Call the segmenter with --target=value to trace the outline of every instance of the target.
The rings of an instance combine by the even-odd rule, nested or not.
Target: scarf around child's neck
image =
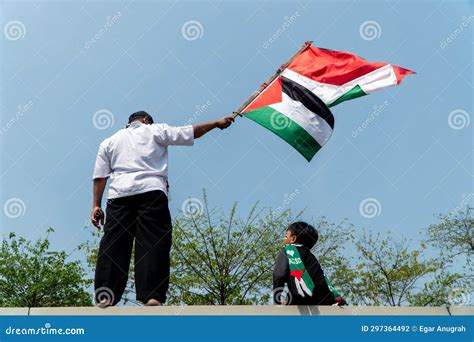
[[[291,244],[285,246],[285,252],[288,259],[290,271],[290,276],[293,277],[299,296],[305,297],[305,294],[311,297],[315,286],[313,281],[307,271],[298,251],[297,247],[303,246],[299,244]]]
[[[305,297],[305,295],[312,296],[315,285],[313,281],[307,271],[298,251],[297,247],[301,247],[304,245],[298,244],[291,244],[285,246],[285,252],[288,259],[290,271],[290,276],[293,277],[299,296]],[[338,303],[343,303],[345,302],[340,294],[334,287],[326,276],[323,277],[329,289],[332,293],[337,304]]]

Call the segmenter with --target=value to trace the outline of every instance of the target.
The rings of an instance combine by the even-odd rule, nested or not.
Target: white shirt
[[[161,190],[168,195],[167,183],[168,175],[168,158],[167,145],[194,145],[194,132],[192,126],[173,127],[166,124],[144,124],[139,121],[133,121],[129,127],[120,130],[100,144],[93,174],[93,179],[110,177],[111,181],[107,195],[107,199],[123,197],[155,190]]]

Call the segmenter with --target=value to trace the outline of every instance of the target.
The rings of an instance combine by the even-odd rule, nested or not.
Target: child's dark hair
[[[296,222],[289,225],[288,229],[292,234],[296,236],[296,242],[310,249],[315,245],[318,240],[318,233],[314,227],[305,222]]]

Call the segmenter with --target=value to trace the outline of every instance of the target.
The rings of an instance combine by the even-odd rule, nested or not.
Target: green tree
[[[289,211],[283,211],[275,216],[270,210],[264,213],[263,209],[258,210],[255,204],[247,217],[241,218],[236,214],[237,204],[234,204],[228,214],[221,211],[210,209],[205,194],[203,204],[197,211],[190,213],[182,213],[174,222],[172,258],[172,270],[171,274],[170,303],[177,304],[223,305],[230,304],[265,304],[269,302],[271,297],[271,272],[276,254],[281,247],[279,242],[282,238],[282,233],[289,222],[291,218]]]
[[[418,247],[414,248],[409,247],[414,242],[404,238],[399,242],[390,233],[383,238],[381,233],[374,234],[370,232],[355,238],[355,256],[339,259],[333,279],[334,284],[343,286],[342,291],[352,305],[375,305],[398,306],[404,305],[417,306],[437,306],[450,304],[450,291],[454,284],[462,285],[462,275],[455,272],[449,272],[446,267],[446,260],[437,256],[427,257],[427,247],[425,243],[421,243]]]
[[[92,305],[92,299],[85,289],[91,282],[85,278],[85,273],[80,261],[67,261],[68,255],[63,251],[50,251],[49,233],[53,232],[53,228],[48,228],[46,237],[33,243],[22,237],[17,237],[13,232],[3,239],[0,254],[0,307],[45,307],[68,306],[87,306]]]
[[[452,212],[446,215],[438,215],[440,222],[429,226],[427,230],[428,235],[427,242],[439,249],[441,253],[451,259],[458,257],[464,257],[467,264],[470,268],[472,270],[471,258],[474,251],[474,215],[473,217],[474,208],[469,206],[467,208],[455,211]]]
[[[258,209],[258,203],[253,206],[247,216],[243,218],[237,215],[237,203],[226,213],[218,209],[210,209],[205,192],[202,208],[191,213],[182,213],[174,223],[170,299],[171,304],[225,305],[270,304],[272,299],[272,273],[276,257],[282,246],[283,235],[289,224],[297,220],[303,213],[293,216],[289,210],[278,210],[274,212],[264,208]],[[347,228],[345,220],[338,225],[330,224],[323,218],[314,225],[321,234],[321,239],[314,248],[314,252],[326,266],[329,274],[339,258],[345,241],[352,233],[352,227]]]

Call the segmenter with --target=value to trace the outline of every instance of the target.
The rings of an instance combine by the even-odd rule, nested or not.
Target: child
[[[318,239],[318,233],[314,227],[304,222],[296,222],[289,225],[283,242],[285,246],[278,256],[275,265],[273,273],[273,286],[274,300],[275,304],[298,305],[345,305],[344,301],[325,277],[317,258],[310,251]],[[288,289],[286,299],[282,299],[282,293],[286,285]]]

